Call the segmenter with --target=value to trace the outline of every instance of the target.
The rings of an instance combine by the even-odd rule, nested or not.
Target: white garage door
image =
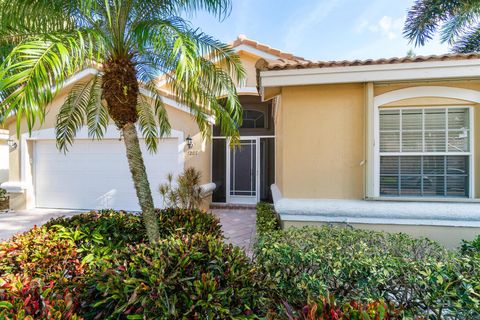
[[[139,207],[126,157],[124,143],[117,140],[92,141],[88,140],[76,140],[66,155],[58,151],[54,140],[36,141],[35,146],[34,164],[36,199],[36,205],[40,208],[89,209],[98,209],[109,208],[136,211]],[[158,185],[165,182],[167,173],[179,174],[182,169],[182,165],[178,147],[178,138],[165,140],[159,144],[158,153],[151,155],[142,143],[142,150],[156,207],[160,207],[164,204],[158,192]]]

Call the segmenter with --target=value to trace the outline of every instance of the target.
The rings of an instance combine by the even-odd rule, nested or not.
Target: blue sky
[[[402,37],[402,30],[407,12],[414,0],[252,0],[233,0],[233,10],[231,14],[225,21],[221,22],[210,16],[202,13],[190,19],[193,25],[205,32],[225,42],[231,42],[240,34],[244,34],[249,38],[297,55],[316,60],[332,60],[378,58],[386,57],[405,56],[408,50],[412,48],[417,55],[430,54],[439,54],[448,52],[448,46],[441,43],[437,40],[433,40],[425,46],[416,48]]]

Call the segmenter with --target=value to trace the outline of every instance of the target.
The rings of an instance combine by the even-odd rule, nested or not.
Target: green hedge
[[[256,227],[257,235],[261,236],[267,233],[281,229],[276,212],[271,204],[261,202],[257,204],[256,211]]]
[[[273,300],[278,302],[287,299],[293,306],[300,307],[310,298],[331,294],[342,302],[358,300],[365,301],[383,299],[388,303],[393,302],[411,316],[431,316],[436,319],[445,318],[480,319],[480,262],[478,258],[463,256],[446,250],[436,243],[425,239],[417,240],[403,234],[391,234],[327,226],[320,228],[308,227],[300,229],[293,228],[280,232],[271,232],[266,236],[259,236],[255,252],[258,267],[265,277],[264,281],[265,289]]]

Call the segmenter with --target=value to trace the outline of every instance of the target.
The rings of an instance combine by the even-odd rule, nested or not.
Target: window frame
[[[404,196],[400,195],[396,196],[390,196],[380,195],[380,160],[381,156],[468,156],[468,175],[469,185],[468,196],[463,199],[472,199],[475,197],[474,182],[475,173],[474,160],[475,154],[474,137],[475,133],[474,122],[475,115],[473,106],[469,105],[442,106],[436,105],[431,105],[429,106],[414,106],[392,107],[379,107],[375,108],[374,131],[374,173],[374,189],[375,197],[384,198],[391,198],[406,199],[410,198],[427,200],[430,199],[448,199],[457,200],[462,198],[447,196]],[[449,151],[441,152],[380,152],[380,112],[384,110],[398,111],[403,110],[427,110],[438,109],[446,110],[447,119],[449,109],[468,109],[469,125],[468,131],[469,133],[469,152],[453,152]],[[422,133],[425,132],[425,117],[422,115]],[[422,136],[422,146],[425,146],[425,140]],[[448,150],[448,137],[446,137],[447,146],[446,150]],[[449,132],[448,125],[444,132]],[[400,126],[400,136],[402,132],[402,128]],[[400,124],[402,120],[400,115]]]

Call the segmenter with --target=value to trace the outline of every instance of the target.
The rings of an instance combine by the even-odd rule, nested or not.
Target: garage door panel
[[[127,161],[123,142],[115,140],[94,141],[86,140],[77,140],[66,155],[58,151],[54,141],[37,141],[35,147],[35,183],[37,207],[76,209],[96,209],[109,208],[139,211],[139,207]],[[165,139],[159,144],[158,153],[154,154],[149,153],[146,147],[142,142],[142,151],[156,207],[162,207],[163,201],[157,190],[159,185],[166,182],[166,175],[171,172],[177,175],[182,169],[183,165],[179,156],[178,139]]]

